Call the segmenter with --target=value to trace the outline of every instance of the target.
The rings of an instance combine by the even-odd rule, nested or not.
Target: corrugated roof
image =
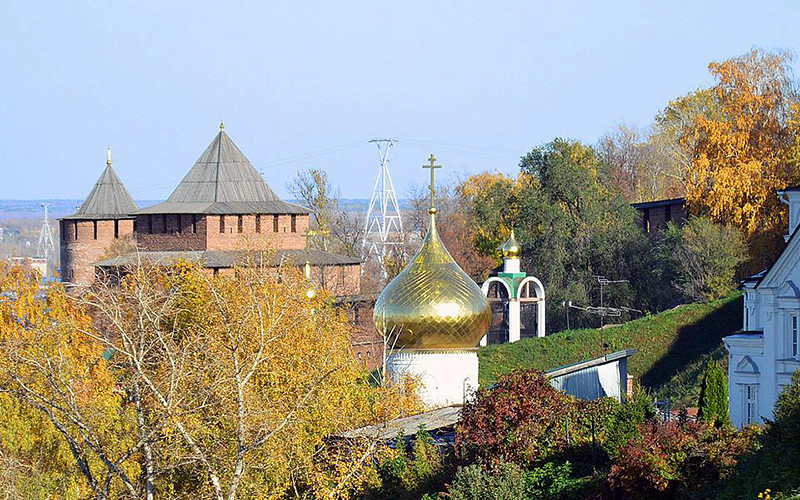
[[[145,251],[135,252],[95,262],[93,266],[102,267],[123,267],[135,265],[139,262],[156,263],[168,265],[180,259],[184,259],[196,262],[205,267],[212,268],[229,268],[239,264],[246,263],[246,258],[255,254],[244,251],[210,250],[206,251]],[[355,265],[360,264],[360,260],[311,248],[308,252],[308,260],[313,266],[330,265]],[[286,249],[272,252],[264,252],[263,255],[268,259],[267,266],[277,266],[284,262],[301,265],[306,259],[306,251],[302,249]]]
[[[201,213],[224,214],[260,213],[309,213],[307,209],[281,200],[268,185],[241,151],[224,131],[220,131],[166,201],[138,212],[140,214],[169,213]]]
[[[79,208],[75,214],[64,217],[64,219],[110,219],[130,216],[134,212],[139,210],[137,205],[112,167],[109,161],[87,198]]]

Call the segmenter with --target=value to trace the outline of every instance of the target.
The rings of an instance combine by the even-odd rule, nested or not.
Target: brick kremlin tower
[[[60,219],[60,239],[61,273],[62,281],[76,285],[89,285],[95,280],[95,268],[93,264],[104,256],[114,242],[120,239],[133,237],[135,217],[131,214],[139,208],[112,167],[111,151],[109,148],[106,166],[87,198],[75,213]]]

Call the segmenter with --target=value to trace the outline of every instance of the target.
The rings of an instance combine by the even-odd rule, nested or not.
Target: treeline
[[[517,177],[487,172],[472,176],[451,189],[456,235],[443,235],[455,258],[479,282],[501,262],[499,248],[513,227],[523,247],[523,267],[544,282],[548,300],[548,331],[557,331],[565,327],[564,301],[583,307],[600,305],[599,275],[621,283],[603,288],[603,304],[638,310],[626,317],[662,310],[684,302],[718,298],[732,291],[736,280],[770,265],[781,252],[788,219],[787,207],[779,201],[776,190],[800,183],[800,106],[789,53],[754,50],[745,55],[708,66],[717,83],[676,99],[659,112],[650,128],[641,133],[623,125],[593,146],[559,138],[536,148],[521,159]],[[640,216],[629,203],[685,196],[689,217],[684,228],[672,227],[652,238],[642,233]],[[599,318],[573,311],[574,326],[598,326]]]

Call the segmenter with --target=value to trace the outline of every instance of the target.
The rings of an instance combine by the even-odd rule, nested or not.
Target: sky
[[[570,2],[510,1],[406,2],[240,1],[33,2],[26,0],[4,0],[0,26],[0,199],[85,198],[104,167],[107,147],[113,148],[114,167],[136,200],[164,200],[216,135],[221,119],[227,132],[279,196],[292,198],[288,185],[299,169],[324,168],[343,198],[370,198],[378,165],[378,151],[369,139],[396,138],[390,157],[392,177],[400,199],[427,183],[428,172],[420,167],[433,152],[444,168],[437,172],[446,183],[485,170],[515,174],[521,155],[559,136],[593,144],[620,123],[644,127],[673,98],[712,84],[707,63],[740,55],[755,47],[798,51],[800,2],[690,1]]]

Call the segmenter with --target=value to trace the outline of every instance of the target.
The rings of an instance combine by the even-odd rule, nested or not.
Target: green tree
[[[690,217],[684,226],[680,228],[670,223],[658,245],[658,253],[669,278],[677,290],[690,300],[714,300],[729,295],[736,287],[735,279],[738,266],[746,259],[746,245],[741,232],[735,228],[715,223],[705,217]]]
[[[474,216],[475,246],[483,253],[499,256],[497,249],[508,236],[509,229],[513,227],[523,248],[523,267],[543,281],[550,306],[547,310],[548,330],[556,331],[564,326],[564,311],[559,306],[563,300],[571,300],[579,306],[599,305],[601,296],[596,275],[604,275],[610,279],[630,281],[604,289],[604,305],[626,306],[647,310],[659,309],[664,301],[673,297],[662,297],[658,280],[653,278],[653,270],[657,266],[650,251],[649,242],[640,229],[636,211],[629,205],[613,181],[610,167],[601,160],[592,148],[576,141],[557,139],[528,153],[521,161],[519,178],[515,179],[487,174],[472,177],[458,189],[471,198]],[[571,324],[577,326],[597,326],[598,317],[573,313]]]
[[[729,419],[727,375],[717,361],[709,361],[705,373],[701,389],[699,402],[698,419],[704,422],[717,426],[727,424]]]

